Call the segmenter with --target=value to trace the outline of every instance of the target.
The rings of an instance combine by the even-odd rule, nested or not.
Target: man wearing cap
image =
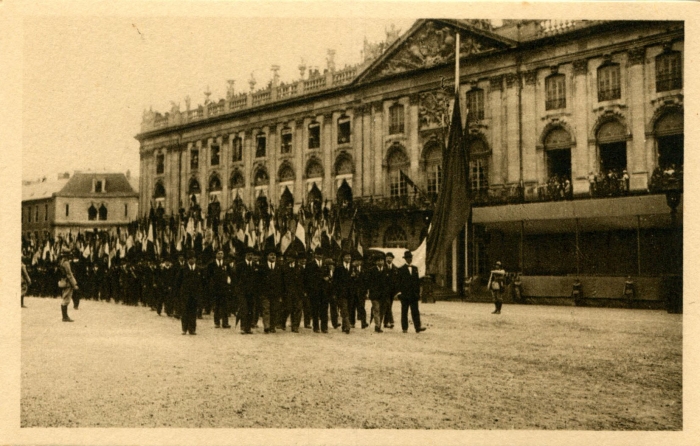
[[[328,319],[328,311],[322,312],[322,304],[325,299],[324,292],[326,285],[324,278],[323,253],[321,249],[317,247],[314,252],[314,259],[306,265],[305,282],[305,287],[309,297],[314,332],[319,333],[322,328],[324,333],[327,333]]]
[[[395,257],[393,253],[387,252],[385,256],[386,263],[387,285],[387,295],[383,302],[384,307],[382,311],[383,321],[385,328],[394,329],[394,321],[392,309],[394,299],[399,291],[398,269],[396,267],[393,263]]]
[[[245,251],[245,259],[238,267],[238,298],[239,302],[237,318],[240,320],[242,334],[252,334],[253,314],[259,278],[257,267],[254,263],[254,253],[253,249],[248,247]]]
[[[279,318],[278,313],[281,299],[284,292],[284,278],[283,269],[277,262],[277,254],[273,248],[267,251],[267,258],[262,267],[262,279],[261,283],[265,285],[260,290],[262,309],[263,324],[265,333],[276,333],[275,327]]]
[[[506,271],[502,267],[501,261],[497,261],[493,270],[491,271],[487,287],[491,292],[495,305],[495,309],[491,314],[500,314],[502,305],[503,295],[505,284],[505,279]]]
[[[399,298],[401,302],[401,324],[403,333],[407,333],[408,329],[408,311],[410,306],[413,323],[416,333],[419,333],[426,330],[421,324],[419,309],[420,291],[420,284],[417,266],[412,265],[412,255],[411,251],[405,250],[403,257],[406,263],[400,268],[398,268],[399,286]]]
[[[360,254],[357,252],[352,261],[352,292],[349,303],[349,320],[351,325],[354,329],[356,320],[360,320],[362,330],[368,326],[365,306],[365,302],[367,294],[366,279],[366,273],[363,267],[363,260]]]
[[[209,264],[207,273],[210,295],[214,305],[214,320],[215,328],[222,327],[226,329],[230,328],[229,319],[228,296],[229,296],[232,277],[232,273],[228,264],[224,260],[224,255],[223,248],[219,247],[216,251],[216,258]]]
[[[202,274],[196,264],[196,256],[194,251],[190,250],[187,255],[188,260],[186,264],[179,272],[177,283],[179,292],[179,312],[181,315],[182,335],[189,333],[191,335],[196,335],[196,326],[198,302],[203,290],[203,279]]]
[[[351,253],[346,251],[342,255],[342,262],[335,270],[333,285],[341,318],[342,331],[348,335],[350,332],[350,323],[348,306],[353,293],[353,286],[352,267],[351,262],[352,258]]]
[[[71,260],[72,256],[71,251],[66,249],[61,251],[61,257],[59,263],[59,267],[62,279],[62,288],[61,286],[62,300],[61,304],[62,318],[62,322],[73,322],[73,320],[69,318],[67,310],[73,296],[73,292],[79,288],[71,269]]]
[[[381,329],[382,321],[382,302],[384,302],[388,293],[388,289],[387,285],[388,279],[386,272],[386,263],[384,255],[376,255],[375,262],[375,266],[368,271],[367,282],[367,287],[372,306],[372,315],[375,325],[375,332],[380,333],[384,331]]]

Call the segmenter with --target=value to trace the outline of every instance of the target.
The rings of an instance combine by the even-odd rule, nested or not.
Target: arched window
[[[341,156],[337,160],[335,166],[335,174],[338,175],[353,174],[353,167],[352,160],[350,156]]]
[[[307,164],[306,175],[307,179],[320,178],[324,177],[324,171],[322,165],[315,159],[310,161],[308,165]]]
[[[657,143],[658,165],[661,169],[675,168],[682,167],[684,162],[684,118],[682,113],[674,111],[663,115],[654,125],[654,134]]]
[[[442,181],[442,150],[440,144],[435,140],[427,142],[424,148],[424,158],[426,174],[426,187],[428,194],[434,197],[438,195]]]
[[[407,237],[405,231],[398,225],[392,225],[385,231],[384,238],[384,248],[407,248]]]
[[[280,206],[281,210],[289,209],[293,207],[294,203],[294,198],[288,187],[285,186],[284,190],[281,195],[280,198]]]
[[[237,169],[233,171],[231,175],[229,184],[231,189],[236,189],[245,187],[245,180],[243,174]]]
[[[166,194],[166,192],[162,182],[158,181],[155,185],[154,192],[154,198],[158,199],[159,198],[164,198]]]
[[[469,141],[470,161],[470,180],[472,191],[484,191],[488,189],[488,164],[490,153],[490,151],[484,139],[480,137],[476,137]]]
[[[199,182],[194,178],[192,178],[189,183],[188,190],[188,194],[197,194],[201,193],[201,190]]]
[[[613,171],[620,173],[627,167],[627,155],[626,150],[627,142],[627,133],[625,127],[618,121],[614,120],[605,123],[599,127],[596,137],[599,151],[600,170],[603,174]]]
[[[353,198],[352,189],[346,180],[343,180],[340,186],[337,191],[337,204],[343,208],[349,207],[352,202]]]
[[[295,173],[292,167],[287,162],[280,167],[278,174],[279,182],[281,183],[295,180]]]
[[[99,211],[99,220],[103,221],[107,220],[107,212],[108,214],[107,208],[104,203],[100,206]]]
[[[402,146],[399,144],[395,144],[390,150],[387,159],[387,163],[389,174],[389,191],[391,197],[398,197],[407,195],[408,191],[404,173],[403,170],[407,170],[410,166],[410,162],[404,151]]]
[[[212,192],[217,192],[222,190],[222,185],[218,175],[212,175],[209,182],[209,191]]]
[[[93,203],[91,205],[88,209],[88,220],[93,221],[97,219],[97,216],[98,212]]]
[[[320,210],[323,198],[322,194],[320,190],[315,183],[313,183],[307,195],[307,200],[312,209]]]
[[[269,176],[266,169],[264,168],[260,168],[255,172],[254,181],[254,186],[265,186],[269,184]]]
[[[557,127],[549,132],[545,138],[544,142],[544,146],[546,153],[548,172],[549,176],[564,176],[570,179],[571,171],[571,153],[570,149],[572,145],[571,135],[563,128]]]

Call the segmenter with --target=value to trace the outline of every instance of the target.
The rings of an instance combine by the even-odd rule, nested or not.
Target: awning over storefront
[[[480,224],[491,230],[499,230],[505,232],[550,233],[575,232],[578,224],[578,231],[602,231],[659,228],[670,228],[672,224],[671,210],[667,204],[665,194],[638,196],[535,203],[516,204],[473,208],[472,220],[474,224]],[[683,207],[682,202],[678,209],[677,222],[681,225]]]

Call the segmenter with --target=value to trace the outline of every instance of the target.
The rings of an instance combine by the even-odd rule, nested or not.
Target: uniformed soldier
[[[493,270],[491,271],[487,287],[491,292],[495,305],[495,309],[491,314],[500,314],[502,305],[504,288],[505,288],[505,277],[506,273],[502,266],[501,262],[497,261]]]
[[[73,320],[69,318],[67,310],[68,306],[71,302],[74,291],[78,289],[78,284],[72,272],[71,263],[72,256],[71,251],[66,249],[61,251],[61,256],[59,261],[62,277],[61,290],[62,288],[62,300],[61,304],[62,318],[62,322],[73,322]]]

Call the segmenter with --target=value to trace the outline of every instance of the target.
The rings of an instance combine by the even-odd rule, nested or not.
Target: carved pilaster
[[[508,73],[505,75],[505,79],[507,88],[511,88],[516,85],[518,78],[517,74],[513,73]]]
[[[409,96],[409,104],[412,105],[418,105],[420,102],[420,94],[418,93],[414,93]]]
[[[489,78],[491,90],[498,91],[502,91],[503,87],[503,75],[498,75],[500,76],[496,76]]]
[[[587,74],[588,70],[588,63],[587,59],[580,59],[572,61],[573,67],[574,75],[583,75]]]
[[[643,63],[645,58],[646,48],[642,47],[634,48],[627,51],[628,57],[628,62],[629,66],[635,65]]]
[[[524,83],[527,85],[533,85],[536,83],[537,77],[537,70],[535,69],[536,70],[532,70],[524,72],[523,75]]]

